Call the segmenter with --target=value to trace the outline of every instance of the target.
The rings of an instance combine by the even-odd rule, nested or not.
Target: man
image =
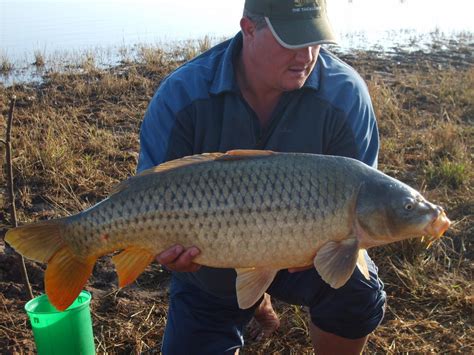
[[[232,39],[216,46],[178,69],[164,80],[149,105],[140,133],[141,147],[138,170],[143,170],[165,161],[203,152],[227,151],[233,149],[266,149],[276,151],[303,152],[349,156],[376,167],[378,151],[378,132],[368,91],[362,80],[353,69],[322,48],[321,44],[335,42],[326,14],[325,0],[246,0],[244,14],[240,22],[241,32]],[[193,263],[193,259],[200,251],[194,247],[186,249],[178,245],[158,255],[157,260],[173,272],[170,290],[170,303],[162,350],[164,354],[213,354],[236,353],[243,345],[243,327],[255,316],[269,334],[280,323],[271,306],[270,295],[289,303],[308,306],[310,310],[310,333],[317,354],[361,353],[368,335],[380,324],[384,312],[385,294],[375,266],[367,255],[371,278],[368,282],[357,269],[345,286],[335,291],[321,279],[314,268],[280,271],[262,300],[248,310],[238,309],[235,292],[235,270],[201,267]]]

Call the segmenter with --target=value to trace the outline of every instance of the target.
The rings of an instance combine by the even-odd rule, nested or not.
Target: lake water
[[[240,29],[238,25],[244,0],[194,0],[177,2],[158,0],[0,0],[0,57],[7,58],[12,62],[25,61],[32,63],[35,50],[47,55],[57,51],[73,51],[96,48],[130,46],[138,43],[143,44],[167,43],[178,40],[201,38],[206,35],[216,38],[230,37]],[[377,45],[389,46],[393,42],[411,39],[436,31],[448,34],[463,32],[474,32],[474,0],[328,0],[329,14],[343,48],[366,47]]]

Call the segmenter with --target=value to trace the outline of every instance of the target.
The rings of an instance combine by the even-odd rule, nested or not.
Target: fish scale
[[[117,251],[113,258],[121,287],[134,281],[156,255],[174,245],[195,246],[201,251],[193,262],[211,267],[234,268],[237,273],[236,287],[239,306],[244,309],[252,306],[261,296],[280,269],[313,265],[323,279],[335,288],[342,287],[357,266],[369,278],[363,255],[364,249],[424,234],[440,237],[450,223],[441,207],[431,204],[412,188],[354,159],[310,154],[242,150],[196,155],[165,163],[121,183],[107,199],[88,209],[73,216],[15,228],[7,232],[6,240],[24,255],[49,264],[45,276],[46,293],[55,307],[65,309],[79,292],[92,271],[96,258]],[[407,203],[413,205],[409,212],[405,207]],[[63,290],[64,283],[73,289]]]

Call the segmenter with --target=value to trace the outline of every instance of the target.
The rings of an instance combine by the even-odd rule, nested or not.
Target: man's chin
[[[284,81],[283,84],[284,91],[291,91],[296,90],[302,88],[307,78],[308,77],[302,77],[300,78],[296,78],[298,79],[293,78],[289,80]]]
[[[292,91],[297,90],[302,88],[304,84],[304,81],[300,83],[296,83],[285,85],[284,90],[285,91]]]

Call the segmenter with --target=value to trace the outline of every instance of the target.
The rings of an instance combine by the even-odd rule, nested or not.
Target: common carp
[[[160,252],[176,244],[197,247],[202,251],[194,261],[199,264],[219,268],[235,268],[237,273],[236,288],[239,308],[249,308],[262,296],[279,270],[313,265],[324,281],[334,288],[343,287],[357,266],[368,279],[368,271],[363,254],[365,249],[413,237],[428,236],[431,242],[441,236],[451,224],[443,209],[427,201],[416,190],[393,178],[352,158],[298,153],[278,153],[267,151],[236,150],[225,153],[205,153],[167,162],[120,183],[109,197],[90,208],[72,216],[22,226],[8,230],[5,240],[25,257],[48,263],[45,275],[45,291],[52,304],[59,310],[65,310],[78,295],[90,276],[97,258],[118,251],[113,257],[121,288],[133,282]]]

